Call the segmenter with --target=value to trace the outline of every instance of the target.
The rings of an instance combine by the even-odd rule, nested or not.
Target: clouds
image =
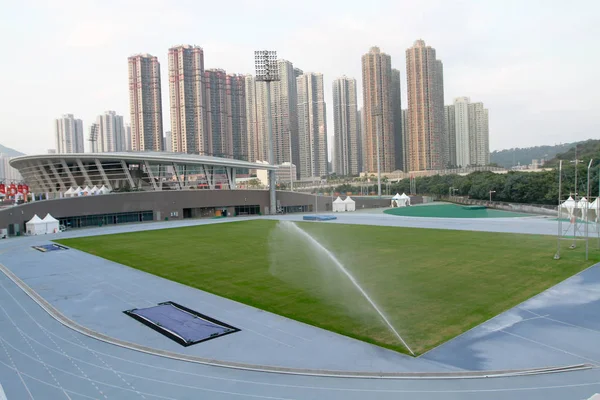
[[[162,65],[163,109],[168,111],[167,49],[172,45],[186,43],[204,46],[206,68],[223,68],[229,72],[253,73],[253,49],[272,48],[300,69],[324,73],[328,110],[332,110],[331,81],[344,74],[361,81],[361,57],[374,44],[392,56],[393,67],[400,69],[405,87],[405,50],[419,37],[436,49],[438,57],[443,61],[446,105],[463,94],[483,103],[490,109],[490,132],[492,149],[591,138],[598,129],[597,117],[600,101],[598,94],[600,57],[595,50],[600,33],[600,4],[590,0],[567,4],[558,0],[502,1],[409,1],[307,0],[292,7],[286,2],[236,0],[225,3],[215,2],[144,0],[55,0],[51,2],[26,0],[7,4],[0,19],[0,34],[7,39],[0,71],[0,88],[5,96],[0,97],[0,117],[3,121],[0,143],[29,152],[42,152],[53,143],[52,119],[64,113],[75,113],[88,127],[97,114],[112,108],[129,119],[126,57],[142,51],[157,55]],[[333,115],[327,115],[329,136],[333,134]],[[164,111],[164,126],[169,127],[169,113]],[[402,87],[403,107],[407,107],[405,91]]]

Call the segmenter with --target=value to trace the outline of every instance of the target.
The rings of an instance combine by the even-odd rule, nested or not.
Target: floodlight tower
[[[257,50],[255,54],[256,81],[262,81],[266,83],[266,97],[268,144],[268,161],[272,168],[275,164],[274,151],[273,147],[274,143],[272,124],[271,105],[271,94],[270,90],[271,82],[280,80],[277,62],[277,55],[276,51],[264,50]],[[275,170],[268,170],[270,202],[270,214],[276,214]]]

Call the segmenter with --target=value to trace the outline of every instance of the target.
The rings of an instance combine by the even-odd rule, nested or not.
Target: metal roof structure
[[[65,192],[71,188],[90,186],[105,186],[111,190],[116,189],[154,190],[204,187],[210,189],[221,188],[236,189],[235,182],[236,171],[255,169],[277,170],[277,166],[268,165],[232,159],[191,154],[159,152],[113,152],[111,153],[93,153],[47,154],[16,157],[10,161],[11,166],[18,170],[33,192],[41,192],[54,193]]]

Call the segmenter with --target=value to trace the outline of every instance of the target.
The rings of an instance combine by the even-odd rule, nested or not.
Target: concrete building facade
[[[131,150],[136,151],[162,151],[162,140],[163,134],[160,65],[157,57],[147,54],[130,56],[128,60],[131,128]]]
[[[165,151],[168,152],[173,152],[172,147],[172,135],[171,131],[167,131],[165,134]]]
[[[123,116],[117,115],[115,111],[107,111],[103,114],[98,116],[96,120],[97,130],[96,151],[93,152],[117,152],[126,151],[126,140],[125,129],[123,121]]]
[[[125,130],[125,146],[126,146],[125,150],[128,151],[132,151],[132,144],[131,129],[131,125],[130,123],[126,123],[124,126]]]
[[[395,134],[394,123],[391,57],[383,52],[377,47],[372,47],[368,53],[362,56],[364,128],[363,132],[365,145],[363,149],[364,154],[366,171],[371,172],[377,171],[377,137],[379,134],[379,151],[381,172],[391,172],[396,169],[395,150]]]
[[[219,157],[231,157],[232,152],[231,145],[231,139],[228,130],[227,101],[226,80],[226,72],[221,69],[209,69],[204,72],[204,81],[206,93],[205,101],[206,113],[206,136],[206,153],[204,154]]]
[[[65,114],[60,118],[55,120],[55,140],[57,153],[84,153],[84,144],[83,123],[81,119],[77,119],[71,114]]]
[[[406,146],[405,141],[405,137],[402,132],[402,114],[401,91],[401,82],[400,71],[396,69],[392,69],[392,94],[391,98],[392,102],[392,111],[394,123],[394,141],[395,147],[394,151],[395,155],[395,169],[398,170],[406,171],[406,167],[405,163],[406,157],[405,152]]]
[[[444,108],[444,133],[448,141],[448,163],[451,168],[457,167],[457,151],[456,130],[455,105],[445,105]]]
[[[250,161],[248,155],[248,133],[247,129],[248,125],[246,111],[246,91],[245,76],[238,74],[229,74],[226,78],[227,114],[228,118],[227,131],[228,129],[228,136],[231,140],[231,145],[232,157],[239,160]]]
[[[357,106],[357,88],[356,79],[350,78],[344,76],[333,81],[333,105],[334,127],[333,170],[337,175],[356,175],[360,172],[359,145],[359,126],[360,122]]]
[[[412,47],[406,50],[408,107],[408,167],[409,171],[432,170],[444,168],[447,163],[447,145],[444,141],[444,114],[443,67],[441,61],[436,59],[436,51],[422,40],[417,40]]]
[[[324,97],[324,90],[323,75],[319,73],[305,73],[297,77],[297,86],[298,98],[297,102],[298,112],[297,116],[300,163],[300,179],[324,176],[328,174],[327,143],[326,108]]]
[[[245,105],[246,113],[246,119],[248,150],[248,161],[255,162],[258,160],[265,160],[267,156],[264,151],[263,146],[264,142],[262,124],[259,125],[259,119],[257,95],[258,88],[257,86],[261,83],[256,82],[254,77],[250,74],[245,76],[245,91],[246,101]]]
[[[475,103],[471,103],[469,97],[457,97],[454,102],[454,106],[447,106],[448,109],[454,107],[455,129],[456,153],[456,163],[458,167],[473,166],[481,166],[489,164],[490,160],[489,147],[489,132],[488,111],[481,102]]]
[[[202,47],[189,45],[182,45],[169,48],[169,76],[170,106],[172,141],[172,151],[193,154],[209,155],[212,151],[207,133],[205,89],[204,76],[204,55]]]

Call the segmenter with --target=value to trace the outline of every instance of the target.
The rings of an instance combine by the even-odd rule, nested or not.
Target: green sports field
[[[385,213],[398,216],[423,217],[452,218],[503,218],[526,217],[532,216],[528,214],[511,212],[486,208],[481,209],[469,208],[469,206],[458,205],[454,204],[443,203],[441,204],[421,205],[405,207],[391,208],[384,211]]]
[[[299,227],[312,235],[339,259],[388,316],[392,323],[417,354],[432,348],[557,283],[600,260],[600,254],[595,250],[587,263],[582,250],[565,251],[561,260],[553,260],[556,242],[555,237],[508,234],[317,223],[297,223]],[[348,280],[333,264],[326,254],[295,233],[288,225],[268,220],[244,221],[171,229],[60,240],[60,243],[169,279],[316,326],[399,351],[406,352]]]

